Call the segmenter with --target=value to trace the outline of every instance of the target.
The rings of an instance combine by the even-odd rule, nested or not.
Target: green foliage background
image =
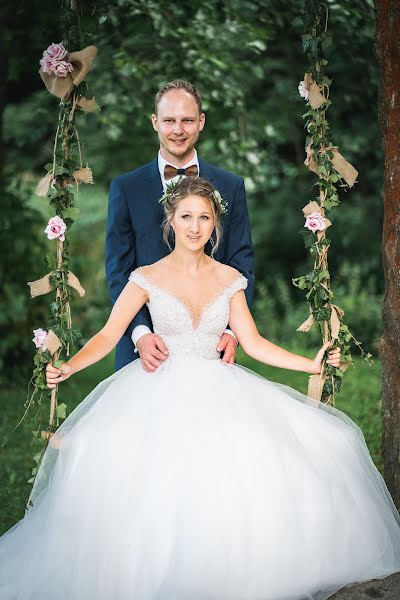
[[[314,178],[303,165],[305,136],[301,114],[307,110],[296,89],[306,66],[301,43],[301,4],[296,0],[283,4],[269,0],[232,1],[222,4],[207,0],[177,3],[122,0],[109,3],[84,2],[81,23],[86,43],[95,43],[100,51],[89,79],[89,95],[95,95],[102,111],[81,118],[80,133],[85,155],[95,173],[96,187],[89,195],[83,194],[81,202],[90,196],[91,210],[78,227],[75,270],[81,276],[88,291],[97,283],[102,264],[102,249],[107,187],[112,177],[154,158],[158,143],[150,122],[154,95],[160,85],[173,77],[184,77],[196,83],[202,92],[207,122],[198,147],[203,158],[245,176],[252,223],[260,312],[270,311],[292,331],[306,315],[296,308],[302,293],[292,288],[291,278],[303,272],[309,261],[298,231],[303,225],[301,209],[314,195]],[[346,317],[355,333],[368,345],[373,347],[379,331],[379,301],[383,287],[380,251],[382,219],[382,154],[377,119],[378,70],[373,51],[375,18],[372,1],[344,0],[328,3],[330,11],[328,26],[333,41],[326,51],[329,59],[329,75],[333,80],[329,116],[333,141],[360,172],[358,184],[351,192],[342,195],[342,204],[334,213],[334,225],[329,232],[333,242],[330,261],[336,303],[350,310]],[[4,111],[5,173],[8,178],[25,178],[33,188],[51,154],[58,102],[45,91],[37,73],[37,62],[48,43],[62,38],[62,22],[57,21],[48,38],[42,33],[28,42],[31,63],[14,56],[7,73],[15,98],[11,98]],[[44,244],[42,232],[29,226],[18,230],[18,236],[29,236],[29,243]],[[55,12],[54,4],[45,3],[35,17],[38,29]],[[44,266],[39,262],[26,272],[20,293],[25,296],[24,280],[44,274]],[[94,252],[93,245],[97,245],[97,266],[87,270],[83,257]],[[47,201],[32,197],[25,210],[42,210]],[[104,307],[108,301],[104,286]]]
[[[88,291],[84,300],[76,299],[72,306],[74,326],[90,337],[104,322],[110,308],[104,273],[104,236],[107,206],[107,191],[111,178],[151,160],[157,152],[157,139],[150,122],[155,92],[165,82],[176,77],[189,79],[201,88],[207,124],[197,148],[205,160],[245,176],[255,249],[257,286],[254,313],[262,333],[278,343],[308,351],[320,343],[316,335],[295,333],[298,325],[308,316],[302,293],[291,285],[291,280],[311,267],[299,230],[304,224],[301,208],[315,196],[314,176],[303,166],[305,134],[301,115],[307,110],[296,89],[307,65],[302,49],[302,4],[297,0],[229,0],[223,3],[207,0],[173,3],[162,0],[83,0],[80,22],[85,44],[94,43],[100,51],[88,79],[88,97],[95,95],[101,111],[80,118],[79,129],[85,158],[95,173],[95,186],[81,186],[79,202],[81,216],[71,230],[71,268]],[[33,1],[29,3],[7,3],[3,13],[6,32],[0,42],[3,76],[0,97],[2,121],[0,157],[2,218],[0,224],[0,362],[3,403],[23,406],[24,388],[12,392],[15,381],[28,382],[33,357],[32,329],[42,326],[51,299],[46,297],[29,300],[27,283],[49,272],[44,259],[50,245],[43,232],[50,215],[46,200],[35,197],[33,191],[51,157],[58,110],[58,101],[45,90],[38,74],[38,62],[49,43],[63,40],[65,30],[75,21],[67,2]],[[333,79],[329,117],[332,140],[360,173],[356,188],[341,196],[342,203],[332,214],[330,266],[335,303],[343,308],[350,328],[373,354],[380,331],[380,303],[384,285],[381,264],[382,194],[383,158],[377,119],[378,68],[374,52],[375,16],[372,0],[328,0],[329,14],[328,29],[333,41],[326,52],[329,63],[328,76]],[[379,384],[376,375],[370,390],[375,413],[379,402]],[[361,426],[371,429],[364,408],[360,413]],[[376,425],[373,443],[376,447],[379,432]],[[33,23],[28,37],[25,23]],[[105,375],[99,366],[98,377]],[[23,46],[23,53],[14,50]]]

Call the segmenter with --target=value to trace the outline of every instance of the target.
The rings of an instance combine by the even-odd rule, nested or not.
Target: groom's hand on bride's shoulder
[[[228,363],[230,364],[234,364],[236,355],[237,341],[235,337],[229,333],[225,332],[222,336],[219,343],[217,347],[217,351],[223,353],[221,358],[222,362]]]
[[[140,337],[136,344],[144,370],[148,372],[153,372],[168,358],[168,350],[161,337],[153,333],[147,333]]]

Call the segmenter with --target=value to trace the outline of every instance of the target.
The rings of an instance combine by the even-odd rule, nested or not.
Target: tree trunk
[[[382,424],[383,428],[382,445],[385,478],[396,505],[400,508],[400,5],[399,0],[377,0],[377,28],[376,47],[380,69],[379,114],[385,157],[384,186],[384,217],[382,250],[385,281],[385,294],[382,307],[383,331],[378,343],[379,354],[382,362]]]

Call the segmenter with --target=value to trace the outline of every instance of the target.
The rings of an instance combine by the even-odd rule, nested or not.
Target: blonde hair
[[[162,227],[163,229],[163,238],[169,249],[172,250],[170,241],[174,234],[170,221],[173,217],[181,200],[190,196],[199,196],[208,200],[212,213],[214,224],[214,231],[210,238],[210,242],[212,247],[211,256],[215,254],[219,246],[222,234],[221,215],[222,217],[222,208],[215,194],[216,188],[204,178],[191,176],[184,178],[176,184],[170,193],[165,194],[165,202],[163,202],[165,216]]]
[[[196,102],[198,107],[199,113],[200,115],[202,112],[202,99],[199,91],[195,85],[183,79],[177,79],[169,82],[163,85],[158,91],[155,98],[155,114],[159,113],[158,112],[158,105],[161,99],[164,95],[170,91],[174,90],[181,89],[192,95]]]

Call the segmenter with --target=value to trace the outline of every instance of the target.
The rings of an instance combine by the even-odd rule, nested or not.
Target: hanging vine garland
[[[306,321],[299,326],[298,331],[308,332],[314,324],[318,327],[324,342],[328,341],[342,349],[340,368],[335,368],[325,363],[321,374],[311,376],[309,381],[308,396],[325,403],[334,404],[334,394],[340,390],[343,374],[353,362],[350,347],[351,342],[356,345],[366,360],[371,363],[371,354],[364,351],[361,345],[343,321],[344,312],[341,308],[332,303],[333,297],[328,262],[328,253],[331,242],[325,233],[332,223],[325,215],[340,203],[337,186],[345,190],[354,186],[358,172],[342,155],[329,139],[326,112],[331,103],[329,96],[331,81],[325,74],[324,68],[328,63],[323,54],[324,49],[330,41],[326,34],[328,18],[328,8],[324,3],[314,0],[304,0],[304,20],[305,33],[302,37],[304,50],[309,62],[308,71],[299,85],[299,93],[307,102],[309,109],[303,116],[307,133],[305,146],[306,152],[305,166],[319,177],[315,184],[319,190],[318,196],[303,208],[305,223],[301,232],[306,246],[314,260],[313,270],[304,275],[293,279],[293,284],[303,290],[307,290],[306,298],[310,305],[310,315]]]
[[[35,466],[32,471],[32,482],[50,438],[66,415],[66,403],[59,403],[57,387],[50,392],[46,385],[46,366],[50,362],[57,367],[61,366],[61,357],[70,355],[73,344],[81,335],[80,331],[73,329],[71,313],[71,288],[76,290],[81,298],[86,293],[77,277],[69,270],[69,230],[79,215],[79,209],[75,206],[79,185],[93,183],[92,172],[88,166],[83,166],[79,136],[76,124],[78,113],[93,111],[96,107],[95,99],[84,98],[85,80],[97,52],[96,46],[89,46],[77,52],[68,52],[66,43],[51,44],[43,53],[39,73],[48,91],[60,99],[57,130],[55,136],[52,162],[46,165],[47,174],[40,180],[36,188],[36,195],[47,199],[55,214],[49,221],[44,231],[56,248],[46,256],[50,272],[34,282],[28,282],[32,298],[53,292],[55,296],[50,305],[51,314],[47,327],[35,329],[33,341],[37,349],[34,359],[34,368],[31,382],[33,389],[25,405],[24,419],[29,409],[36,406],[35,420],[41,412],[45,398],[50,398],[50,411],[47,428],[43,430],[41,422],[33,433],[40,447],[34,458]]]

